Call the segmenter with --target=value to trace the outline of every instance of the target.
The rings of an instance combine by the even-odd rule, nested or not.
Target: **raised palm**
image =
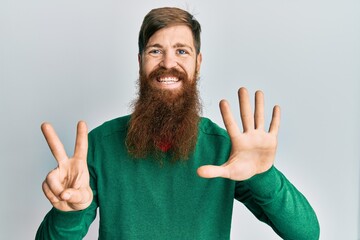
[[[220,103],[220,108],[224,123],[230,137],[232,145],[231,153],[227,162],[220,166],[207,165],[199,168],[198,171],[199,176],[207,178],[221,177],[239,181],[248,179],[255,175],[266,171],[273,165],[275,157],[277,145],[277,138],[280,121],[280,110],[279,106],[274,106],[269,131],[265,131],[264,124],[264,96],[261,91],[257,91],[255,95],[255,110],[254,115],[252,112],[248,92],[245,88],[240,88],[238,92],[239,97],[240,113],[243,127],[243,131],[241,132],[232,114],[228,103],[224,99]]]

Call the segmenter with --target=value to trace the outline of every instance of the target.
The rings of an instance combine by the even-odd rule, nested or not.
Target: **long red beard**
[[[140,85],[138,98],[133,104],[134,109],[131,118],[126,139],[126,143],[129,153],[136,158],[140,158],[153,157],[159,160],[163,158],[165,152],[170,152],[172,161],[181,160],[186,160],[195,148],[198,130],[199,116],[201,112],[201,106],[196,85],[196,75],[191,82],[186,75],[174,69],[170,69],[171,74],[177,76],[182,82],[182,87],[178,90],[172,90],[160,89],[152,86],[150,82],[157,77],[170,72],[164,69],[157,69],[147,77],[142,73],[140,73]]]

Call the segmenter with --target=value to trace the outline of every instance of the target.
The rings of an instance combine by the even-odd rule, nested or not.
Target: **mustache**
[[[179,71],[179,70],[175,68],[167,69],[162,67],[158,67],[158,68],[154,70],[150,73],[148,78],[153,79],[157,79],[161,77],[168,76],[172,76],[176,77],[180,80],[186,80],[187,78],[187,76],[185,72]]]

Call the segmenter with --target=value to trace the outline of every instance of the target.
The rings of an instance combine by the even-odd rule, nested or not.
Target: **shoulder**
[[[205,165],[209,164],[214,165],[221,165],[226,162],[229,156],[231,149],[231,143],[230,138],[226,130],[222,128],[218,125],[207,118],[201,118],[199,126],[198,140],[196,149],[194,157],[198,159],[202,159],[201,161],[201,165]]]
[[[126,132],[128,124],[130,120],[130,115],[126,115],[126,116],[119,117],[105,122],[99,126],[93,129],[89,134],[90,137],[102,138],[103,137],[109,136],[114,134],[118,134],[120,132]]]
[[[227,131],[209,119],[204,117],[201,117],[199,128],[200,134],[203,134],[208,136],[212,136],[220,138],[223,138],[224,140],[228,140],[229,138]]]

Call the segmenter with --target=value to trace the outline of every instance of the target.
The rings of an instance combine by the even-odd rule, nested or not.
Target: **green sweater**
[[[209,179],[204,179],[198,176],[196,172],[197,168],[203,165],[210,164],[220,165],[227,161],[231,147],[230,139],[226,132],[208,119],[202,117],[199,127],[198,140],[195,151],[187,161],[181,161],[174,163],[167,161],[160,162],[150,159],[134,159],[128,155],[124,141],[130,116],[125,116],[108,122],[93,130],[89,135],[88,163],[90,175],[90,184],[94,194],[93,203],[86,210],[71,212],[62,212],[54,208],[47,214],[37,232],[36,239],[82,239],[95,217],[98,207],[100,216],[99,239],[116,239],[131,240],[136,239],[159,240],[163,239],[182,240],[216,240],[229,239],[234,198],[244,203],[249,210],[260,220],[267,223],[284,239],[303,239],[310,240],[319,238],[319,226],[315,213],[303,195],[274,167],[264,173],[255,176],[248,180],[239,182],[221,178]]]

